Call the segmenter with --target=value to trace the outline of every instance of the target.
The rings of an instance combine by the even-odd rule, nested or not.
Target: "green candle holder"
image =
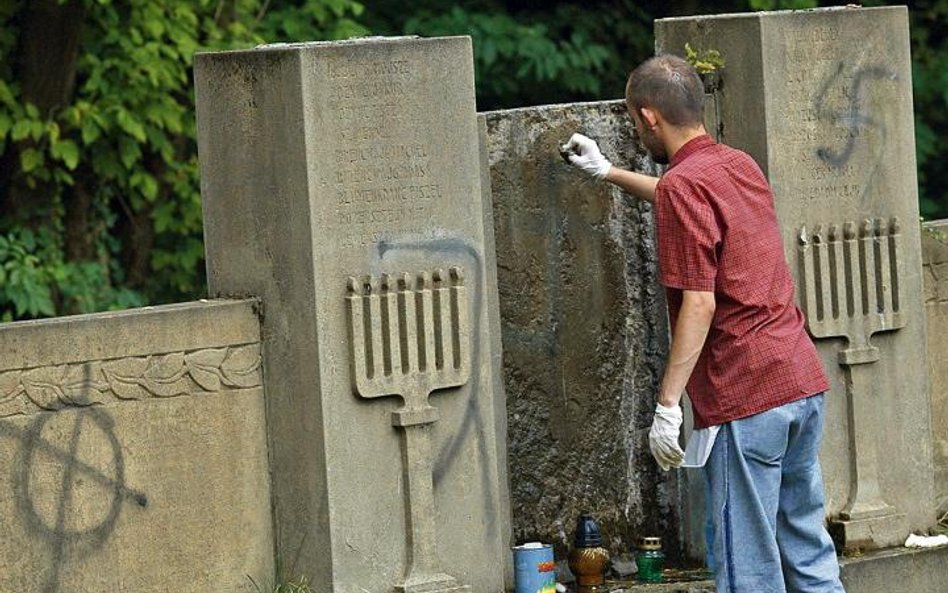
[[[643,537],[637,546],[636,563],[638,570],[637,575],[637,579],[642,582],[649,583],[661,583],[663,580],[663,567],[665,555],[662,550],[661,537]]]

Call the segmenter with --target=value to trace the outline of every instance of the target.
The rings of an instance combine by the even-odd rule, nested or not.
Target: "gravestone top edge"
[[[562,110],[595,108],[599,107],[610,108],[620,105],[624,107],[625,103],[624,98],[617,98],[594,101],[548,104],[535,106],[527,106],[515,108],[502,109],[478,112],[478,116],[483,116],[488,118],[507,117],[514,115],[528,113],[548,113]]]
[[[865,12],[870,11],[896,11],[902,13],[907,13],[907,7],[900,5],[895,6],[875,6],[871,7],[851,6],[837,6],[795,10],[785,10],[765,11],[708,15],[697,15],[670,17],[655,19],[655,24],[687,21],[713,21],[742,19],[781,18],[793,17],[803,15],[812,16],[849,11]]]
[[[137,308],[113,312],[103,312],[0,324],[0,342],[4,343],[5,353],[0,360],[0,372],[44,366],[74,364],[86,361],[122,358],[257,343],[261,339],[258,313],[260,308],[259,301],[252,299],[237,300],[213,299],[193,302]]]
[[[942,264],[948,261],[948,219],[943,220],[927,221],[922,224],[922,255],[923,265],[929,266]]]
[[[18,331],[28,328],[42,329],[46,331],[59,331],[80,323],[118,323],[130,318],[134,321],[146,316],[151,317],[163,317],[181,314],[234,310],[246,308],[253,310],[259,308],[259,299],[253,297],[247,298],[234,298],[220,297],[171,304],[153,305],[110,311],[65,315],[54,317],[7,322],[0,324],[0,333]]]
[[[250,48],[215,51],[203,51],[195,53],[195,58],[201,58],[225,56],[238,56],[250,54],[270,53],[274,52],[291,53],[312,50],[318,50],[401,44],[422,44],[464,41],[471,44],[471,37],[467,35],[424,37],[412,35],[404,36],[377,36],[361,37],[343,40],[323,41],[313,41],[286,43],[273,43],[263,44]]]

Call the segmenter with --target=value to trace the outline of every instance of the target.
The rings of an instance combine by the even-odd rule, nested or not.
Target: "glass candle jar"
[[[642,582],[651,583],[658,583],[662,582],[662,572],[665,555],[662,550],[661,537],[644,537],[640,541],[637,547],[636,561],[637,569],[637,579]]]

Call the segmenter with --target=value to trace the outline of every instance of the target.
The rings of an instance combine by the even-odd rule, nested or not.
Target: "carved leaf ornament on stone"
[[[66,407],[91,405],[114,400],[132,400],[218,392],[223,390],[255,387],[260,385],[260,347],[256,344],[203,350],[64,365],[0,373],[0,417],[28,413],[33,407],[45,410],[57,410]]]

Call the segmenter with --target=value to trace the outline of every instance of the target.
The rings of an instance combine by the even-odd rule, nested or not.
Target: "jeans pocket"
[[[788,424],[783,410],[778,407],[749,417],[734,421],[733,431],[737,433],[741,453],[746,458],[767,465],[778,465],[786,453],[788,441]]]

